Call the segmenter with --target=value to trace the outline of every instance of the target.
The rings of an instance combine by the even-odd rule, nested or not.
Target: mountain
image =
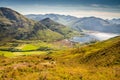
[[[72,16],[68,15],[64,15],[54,14],[44,14],[46,15],[38,14],[39,15],[34,14],[30,14],[28,15],[24,15],[27,17],[31,19],[36,20],[38,21],[43,19],[48,18],[52,19],[52,20],[57,22],[68,26],[69,24],[77,20],[79,18]]]
[[[45,41],[50,41],[62,39],[64,38],[64,35],[61,34],[50,29],[49,28],[48,26],[41,23],[42,22],[32,20],[27,18],[19,13],[9,8],[1,7],[0,10],[0,38],[1,40],[5,39],[3,40],[19,39],[39,39]],[[57,24],[56,27],[58,26]]]
[[[120,26],[120,18],[116,19],[115,18],[107,21],[111,22],[109,23],[115,24],[119,24]]]
[[[83,17],[85,18],[80,18],[80,19],[71,24],[71,27],[78,30],[86,30],[97,31],[101,32],[114,33],[120,33],[120,25],[118,24],[113,24],[106,20],[100,18],[92,17]]]
[[[36,20],[40,20],[44,18],[51,18],[53,20],[63,24],[67,26],[73,28],[71,29],[75,29],[79,31],[89,30],[94,31],[104,32],[111,33],[120,33],[120,26],[119,28],[120,24],[119,25],[120,21],[119,19],[105,20],[101,18],[93,17],[87,17],[79,18],[72,16],[68,16],[56,14],[51,14],[39,15],[41,14],[37,15],[31,14],[30,15],[26,15],[28,18]]]
[[[9,39],[10,38],[14,38],[18,39],[21,35],[21,39],[23,39],[27,37],[26,35],[27,35],[31,32],[32,28],[32,26],[34,26],[36,22],[35,22],[24,17],[24,16],[13,10],[8,8],[1,7],[0,10],[0,39],[5,38],[5,37]],[[41,27],[43,27],[42,25]]]

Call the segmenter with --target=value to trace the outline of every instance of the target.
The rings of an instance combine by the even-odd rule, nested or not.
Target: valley
[[[38,15],[27,15],[25,16],[18,12],[9,8],[4,7],[0,7],[0,80],[55,80],[119,80],[120,78],[120,26],[119,22],[117,19],[111,20],[106,20],[94,17],[76,18],[78,17],[54,14]]]

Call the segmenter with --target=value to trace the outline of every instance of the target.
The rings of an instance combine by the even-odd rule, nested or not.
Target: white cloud
[[[60,10],[62,11],[49,11],[51,12],[47,11],[49,12],[43,11],[36,11],[30,12],[32,11],[28,11],[25,13],[23,11],[23,14],[49,14],[50,13],[59,14],[70,15],[78,17],[88,17],[92,16],[99,17],[105,19],[119,18],[120,18],[120,13],[107,12],[93,11],[66,11],[62,10],[64,11]]]
[[[98,4],[91,4],[92,7],[100,7],[100,5]]]

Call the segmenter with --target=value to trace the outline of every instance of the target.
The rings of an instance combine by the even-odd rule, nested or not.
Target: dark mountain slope
[[[12,38],[11,39],[15,38],[16,39],[26,39],[28,34],[30,34],[33,29],[33,27],[38,23],[34,21],[33,21],[29,19],[28,19],[22,15],[15,11],[11,9],[2,7],[0,9],[0,18],[1,16],[0,21],[0,25],[1,31],[0,32],[1,36],[0,34],[1,39],[4,38],[2,39],[6,38],[10,39],[8,37]],[[38,26],[43,27],[45,27],[41,24]],[[3,33],[4,31],[4,35]]]
[[[1,7],[0,10],[0,16],[8,19],[13,21],[21,23],[19,22],[27,22],[25,23],[29,22],[33,22],[32,21],[28,19],[19,13],[15,11],[14,11],[11,9],[3,7]]]

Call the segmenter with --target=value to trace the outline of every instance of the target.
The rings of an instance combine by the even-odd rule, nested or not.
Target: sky
[[[0,7],[7,7],[17,11],[23,14],[23,15],[30,14],[47,14],[52,13],[57,14],[70,15],[78,17],[88,17],[92,16],[99,17],[105,19],[120,18],[120,0],[0,0]]]

